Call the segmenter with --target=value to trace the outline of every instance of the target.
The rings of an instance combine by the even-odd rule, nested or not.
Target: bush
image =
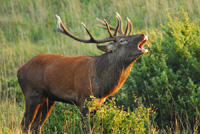
[[[133,111],[128,110],[126,111],[125,111],[122,106],[121,108],[117,107],[113,97],[113,99],[111,100],[100,108],[97,112],[96,114],[93,118],[94,122],[95,122],[93,130],[93,133],[98,133],[100,132],[105,133],[116,134],[135,133],[141,133],[139,134],[149,133],[154,134],[152,133],[157,133],[156,129],[153,126],[150,121],[150,116],[154,113],[151,108],[152,107],[148,108],[145,107],[137,101],[137,99],[136,97],[134,103],[138,104],[137,105],[137,108]]]
[[[57,102],[52,110],[52,111],[49,118],[47,120],[42,129],[42,132],[45,133],[52,133],[54,132],[59,134],[60,133],[80,133],[82,132],[81,123],[81,119],[80,110],[75,106],[69,104],[65,104],[60,102]]]
[[[176,18],[174,21],[168,13],[168,21],[167,25],[163,26],[161,33],[157,30],[151,31],[150,35],[150,39],[152,46],[149,53],[142,56],[134,66],[131,74],[124,86],[122,90],[117,94],[116,100],[117,104],[134,109],[135,105],[131,104],[131,99],[130,95],[133,91],[137,96],[141,96],[140,99],[146,107],[153,103],[155,108],[158,108],[157,113],[156,122],[160,128],[173,127],[176,123],[176,119],[179,122],[181,130],[187,129],[191,131],[197,127],[199,121],[200,97],[200,31],[200,27],[194,24],[189,22],[189,19],[187,13],[183,11],[182,14],[183,18]]]
[[[157,133],[156,129],[153,126],[150,120],[151,115],[155,114],[151,107],[149,108],[144,107],[143,105],[138,102],[136,97],[134,103],[138,104],[137,105],[137,108],[133,111],[128,110],[128,111],[123,110],[123,107],[120,108],[116,106],[114,99],[110,100],[104,105],[98,109],[95,115],[91,112],[90,112],[84,120],[85,124],[82,124],[80,110],[76,107],[71,105],[67,105],[62,103],[57,103],[54,107],[50,116],[44,125],[42,131],[44,133],[54,133],[52,132],[59,133],[85,133],[85,131],[89,129],[88,126],[89,122],[93,122],[94,126],[93,125],[93,129],[90,129],[90,133],[96,134],[101,133],[119,134],[130,133]],[[95,100],[86,103],[87,106],[91,108],[92,107],[94,108],[95,104]]]

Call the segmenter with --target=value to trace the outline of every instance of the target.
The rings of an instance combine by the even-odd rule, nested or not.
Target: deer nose
[[[147,34],[143,34],[142,36],[143,40],[148,40],[148,38]]]

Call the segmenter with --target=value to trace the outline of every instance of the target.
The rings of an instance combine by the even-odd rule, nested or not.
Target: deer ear
[[[117,49],[116,48],[113,43],[109,43],[111,44],[99,45],[97,43],[97,48],[102,51],[107,52],[113,52]]]

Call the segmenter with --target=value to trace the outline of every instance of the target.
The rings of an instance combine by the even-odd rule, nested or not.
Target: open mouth
[[[143,47],[148,39],[148,36],[146,35],[142,35],[143,39],[139,44],[138,46],[139,50],[140,50],[144,53],[148,52],[148,49],[144,49]]]

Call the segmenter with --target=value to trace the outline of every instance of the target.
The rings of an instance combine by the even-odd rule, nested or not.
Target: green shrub
[[[52,110],[52,111],[49,118],[47,120],[42,129],[42,132],[45,133],[51,133],[55,132],[59,134],[60,133],[64,133],[62,132],[69,133],[81,133],[82,129],[80,119],[81,121],[80,115],[80,111],[77,107],[72,105],[66,104],[59,102],[57,102]]]
[[[111,99],[113,100],[109,100],[109,102],[104,105],[98,110],[96,114],[93,118],[94,122],[94,127],[92,131],[94,133],[98,133],[100,132],[105,133],[116,134],[135,133],[141,133],[139,134],[149,133],[154,134],[152,133],[157,133],[156,129],[153,126],[150,121],[150,116],[154,113],[151,108],[147,108],[138,102],[136,98],[134,102],[137,106],[138,107],[134,109],[134,111],[127,110],[126,112],[123,108],[123,107],[120,108],[116,106],[116,101],[115,103],[114,98]]]
[[[117,104],[125,105],[125,107],[129,107],[134,110],[134,104],[131,104],[131,98],[130,94],[133,92],[138,96],[140,96],[140,100],[148,107],[151,103],[156,108],[158,108],[157,113],[156,122],[160,128],[175,127],[176,119],[180,125],[180,130],[190,130],[195,129],[198,124],[200,115],[199,113],[200,105],[200,43],[200,27],[189,21],[187,13],[183,11],[182,14],[183,18],[176,18],[174,21],[168,13],[168,21],[167,25],[163,26],[161,32],[155,30],[150,32],[150,39],[152,46],[149,53],[142,56],[134,66],[131,74],[124,86],[122,90],[117,94],[116,100]]]
[[[150,106],[150,108],[146,108],[135,99],[136,100],[132,103],[137,103],[137,108],[133,111],[128,110],[128,111],[123,110],[123,107],[120,108],[116,106],[114,99],[110,100],[104,105],[98,109],[95,115],[94,116],[92,112],[90,112],[85,120],[84,119],[85,124],[82,124],[80,110],[76,107],[71,105],[67,105],[62,103],[57,103],[54,107],[50,116],[47,120],[43,127],[42,132],[45,133],[54,133],[52,132],[61,133],[73,133],[71,134],[80,133],[85,133],[86,129],[88,129],[88,125],[87,124],[92,121],[94,125],[93,129],[90,129],[90,133],[95,133],[93,134],[102,133],[118,134],[131,133],[157,133],[156,129],[153,126],[151,121],[150,120],[151,115],[156,113],[153,112]],[[95,105],[94,101],[90,101],[92,102],[86,102],[86,104],[90,107],[94,106]]]

